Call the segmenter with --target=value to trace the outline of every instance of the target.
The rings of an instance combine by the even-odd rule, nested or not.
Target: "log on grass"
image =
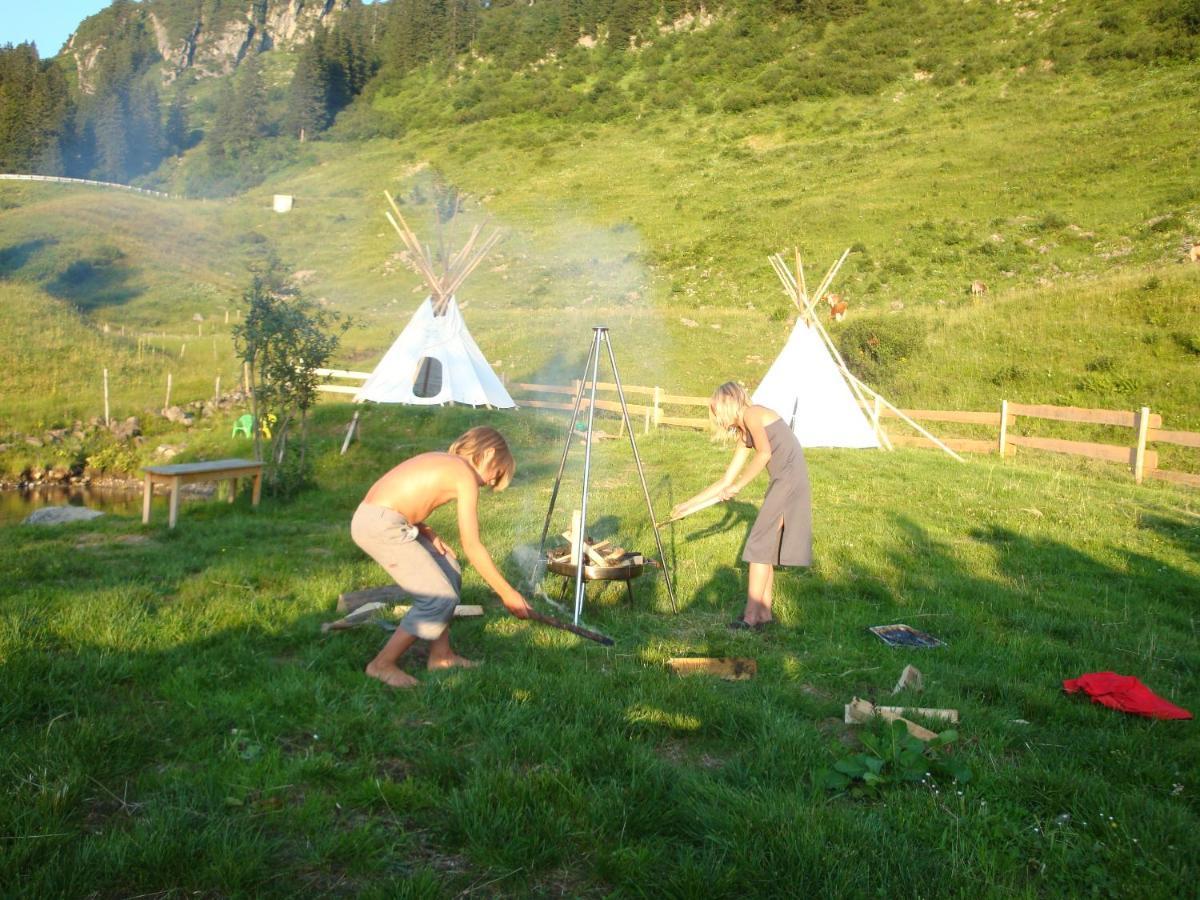
[[[343,593],[338,598],[337,611],[346,614],[353,612],[368,604],[393,605],[409,597],[398,585],[393,584],[378,587]],[[459,604],[455,610],[455,618],[482,616],[483,606]],[[399,616],[408,611],[409,605],[395,605],[392,611]]]
[[[682,676],[709,675],[728,680],[747,680],[757,675],[757,661],[752,658],[713,658],[697,657],[695,658],[672,658],[667,660],[667,666],[676,674]]]

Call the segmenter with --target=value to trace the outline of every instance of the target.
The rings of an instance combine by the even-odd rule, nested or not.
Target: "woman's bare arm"
[[[761,407],[748,407],[743,417],[743,423],[750,433],[755,455],[753,460],[739,479],[728,484],[722,499],[730,499],[753,480],[767,465],[771,457],[769,438],[766,434]]]
[[[713,498],[720,496],[735,480],[751,454],[751,449],[739,444],[725,472],[719,480],[687,500],[676,505],[672,511],[672,518],[684,515],[693,507]]]

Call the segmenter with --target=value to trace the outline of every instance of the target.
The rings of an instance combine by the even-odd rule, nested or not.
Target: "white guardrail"
[[[185,199],[179,196],[123,184],[66,177],[22,174],[0,174],[0,180],[35,181],[87,185],[118,189],[142,194],[170,199]]]

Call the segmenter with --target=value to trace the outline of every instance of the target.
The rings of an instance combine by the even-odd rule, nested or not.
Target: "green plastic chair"
[[[254,417],[250,414],[244,414],[237,419],[233,426],[231,437],[237,437],[240,433],[249,438],[253,437]]]

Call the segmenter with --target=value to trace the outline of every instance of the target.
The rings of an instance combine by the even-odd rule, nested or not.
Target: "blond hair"
[[[496,479],[491,484],[493,490],[502,491],[509,485],[515,472],[515,461],[503,436],[495,429],[489,426],[477,426],[468,430],[451,444],[448,452],[468,460],[477,467],[481,462],[486,450],[493,450],[491,465],[497,473]]]
[[[750,402],[746,390],[736,382],[730,381],[719,386],[712,395],[709,406],[709,417],[714,436],[724,437],[733,432],[744,438],[745,434],[744,428],[739,422],[740,416]]]

